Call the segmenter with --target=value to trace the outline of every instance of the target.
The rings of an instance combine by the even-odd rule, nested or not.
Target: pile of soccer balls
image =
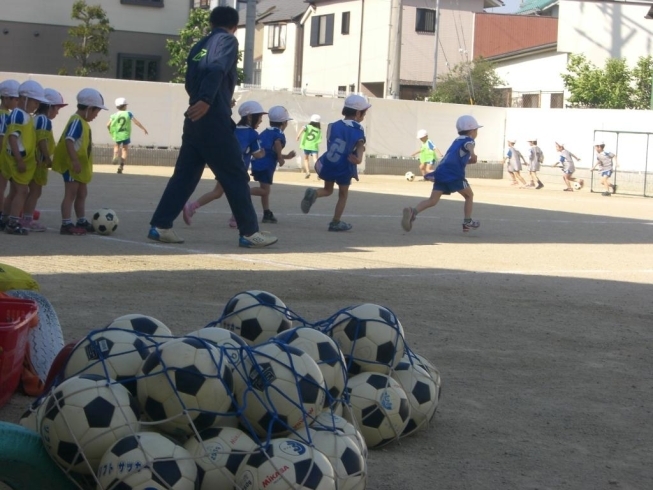
[[[367,448],[376,448],[427,427],[437,408],[440,394],[440,376],[435,366],[406,347],[402,325],[389,309],[369,303],[344,309],[327,319],[311,325],[294,313],[275,295],[261,291],[246,291],[229,300],[220,319],[188,335],[176,338],[160,320],[140,315],[122,316],[101,330],[93,331],[73,348],[60,377],[60,382],[27,410],[20,423],[40,433],[47,452],[80,488],[133,490],[140,489],[266,489],[361,490],[367,485]]]

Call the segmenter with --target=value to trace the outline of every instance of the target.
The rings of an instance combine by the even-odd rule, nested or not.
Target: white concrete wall
[[[537,138],[549,165],[555,161],[556,153],[554,143],[562,139],[568,149],[582,159],[577,166],[581,169],[591,167],[593,163],[593,143],[596,137],[604,139],[608,150],[617,151],[621,170],[643,171],[647,148],[647,136],[625,133],[651,130],[652,111],[569,109],[512,109],[422,102],[402,100],[372,99],[372,106],[364,122],[368,141],[366,153],[378,155],[408,156],[420,147],[415,135],[419,129],[426,129],[440,150],[444,152],[456,136],[455,121],[461,114],[473,114],[484,127],[480,129],[477,141],[477,150],[480,160],[499,161],[504,157],[506,136],[517,139],[517,147],[526,151],[528,138]],[[138,128],[134,128],[132,140],[135,146],[175,147],[180,145],[184,112],[189,101],[182,85],[118,80],[38,75],[0,72],[0,80],[14,78],[18,80],[35,79],[45,86],[59,90],[70,105],[64,108],[54,122],[54,132],[57,140],[70,115],[75,111],[75,96],[83,87],[93,87],[100,90],[110,111],[104,113],[91,123],[94,144],[111,144],[111,139],[105,127],[116,97],[127,97],[129,108],[151,133],[146,137]],[[236,93],[239,104],[247,100],[257,100],[265,107],[284,105],[294,119],[286,131],[290,149],[296,149],[295,138],[298,132],[309,120],[311,114],[320,114],[325,125],[341,118],[342,98],[301,96],[287,92],[254,90]],[[653,155],[653,141],[647,150]],[[267,127],[267,118],[262,126]]]
[[[536,92],[540,91],[553,92],[564,92],[564,84],[560,74],[566,73],[567,53],[548,52],[540,55],[534,55],[513,60],[502,61],[496,62],[496,73],[506,82],[505,86],[519,92]]]
[[[558,51],[586,55],[588,59],[598,66],[602,66],[607,58],[627,58],[632,65],[640,56],[653,55],[653,45],[651,41],[653,34],[653,21],[644,18],[648,10],[648,6],[627,5],[611,2],[579,1],[561,1],[559,14]]]
[[[361,2],[357,0],[320,2],[312,15],[308,16],[304,26],[304,42],[303,73],[302,78],[305,88],[310,91],[331,93],[337,91],[338,86],[347,86],[357,83],[358,73],[360,35],[361,31]],[[320,16],[334,13],[333,45],[311,47],[311,22],[312,16]],[[369,32],[365,30],[364,36],[377,46],[372,55],[373,59],[385,58],[387,63],[387,36],[385,45],[375,37],[376,33],[387,27],[387,23],[383,27],[378,25]],[[343,12],[350,12],[350,28],[348,36],[341,34],[341,17]],[[374,1],[365,2],[365,15],[375,15],[376,9],[373,4],[382,2]],[[366,79],[371,78],[376,81],[376,75],[371,72],[372,66],[368,66],[363,72]],[[377,81],[385,81],[385,74]]]
[[[163,8],[156,8],[121,4],[119,0],[94,0],[89,4],[96,5],[101,5],[106,12],[112,26],[115,30],[177,35],[179,30],[184,27],[189,17],[190,3],[186,0],[165,0]],[[3,20],[7,21],[68,26],[75,25],[79,23],[71,19],[71,13],[74,0],[1,0],[0,5],[0,14]]]
[[[295,88],[295,82],[293,79],[296,51],[297,25],[289,22],[286,26],[286,46],[284,50],[272,50],[268,48],[268,36],[272,25],[265,25],[263,31],[262,40],[262,70],[261,87],[266,88],[281,88],[289,90]]]

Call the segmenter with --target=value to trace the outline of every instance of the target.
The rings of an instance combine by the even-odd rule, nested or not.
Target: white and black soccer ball
[[[229,489],[233,487],[238,471],[245,458],[258,450],[258,444],[244,432],[236,428],[215,427],[207,429],[188,439],[184,446],[194,459],[198,467],[198,490]]]
[[[282,331],[292,328],[292,321],[287,314],[286,306],[278,297],[271,293],[257,290],[253,290],[237,294],[228,301],[223,312],[220,323],[221,327],[234,332],[244,339],[248,345],[255,345],[263,343]]]
[[[423,356],[409,349],[407,349],[406,353],[400,362],[408,362],[412,364],[415,364],[425,370],[429,375],[437,387],[437,392],[436,409],[441,399],[442,391],[442,382],[440,373],[436,366],[429,360]]]
[[[405,179],[410,182],[414,181],[415,177],[414,173],[410,171],[409,171],[405,173]]]
[[[359,430],[350,422],[343,417],[328,411],[323,411],[316,419],[311,427],[316,429],[329,430],[336,430],[351,438],[360,450],[361,453],[365,459],[367,459],[368,453],[367,445],[363,436]],[[299,432],[300,436],[306,439],[303,434]]]
[[[574,181],[572,184],[573,189],[577,191],[582,189],[583,185],[578,181]]]
[[[278,342],[270,342],[252,349],[245,361],[245,365],[248,376],[247,388],[241,393],[236,393],[238,404],[242,410],[242,415],[255,433],[262,437],[270,436],[274,437],[284,435],[310,424],[323,410],[326,393],[323,376],[317,364],[309,355],[294,347]]]
[[[235,488],[244,489],[305,490],[336,490],[337,486],[333,467],[326,456],[303,442],[286,438],[271,439],[269,445],[246,458],[237,476]]]
[[[222,350],[205,341],[192,337],[171,340],[156,347],[144,361],[137,383],[137,390],[139,402],[144,413],[150,421],[159,422],[160,429],[174,436],[188,435],[220,424],[222,419],[231,417],[229,411],[232,404],[233,380],[231,370]]]
[[[304,435],[300,436],[295,434],[288,436],[292,439],[300,440],[309,444],[327,457],[334,469],[338,490],[365,490],[367,479],[367,465],[360,448],[353,439],[341,431],[324,427],[317,423],[305,433],[307,440],[304,439]]]
[[[110,235],[117,230],[119,223],[119,219],[116,213],[112,209],[106,208],[101,208],[93,214],[92,221],[92,225],[97,233],[103,235]]]
[[[106,377],[89,374],[85,374],[67,379],[54,389],[47,399],[41,412],[40,433],[45,447],[49,454],[64,470],[82,474],[92,474],[96,472],[101,458],[110,446],[119,439],[139,430],[140,410],[135,399],[124,386],[116,383],[108,384]]]
[[[405,351],[404,332],[402,325],[394,314],[388,309],[382,306],[368,303],[348,308],[336,317],[326,331],[338,344],[345,357],[349,374],[354,375],[364,371],[369,372],[379,372],[387,374],[395,367],[403,356]]]
[[[136,397],[136,378],[139,373],[143,362],[149,354],[151,345],[133,331],[112,329],[95,331],[78,343],[70,354],[64,368],[64,377],[68,378],[82,374],[93,374],[112,379],[126,386],[132,395]]]
[[[235,333],[229,330],[219,327],[206,327],[186,335],[189,337],[196,337],[209,342],[223,350],[232,371],[234,384],[234,394],[244,390],[247,376],[243,364],[244,349],[247,347],[247,343],[239,336]]]
[[[337,344],[332,338],[316,329],[309,327],[297,327],[278,334],[275,339],[288,345],[298,348],[315,360],[323,375],[327,390],[327,395],[325,399],[325,406],[331,405],[342,397],[347,378],[346,363],[344,357]]]
[[[426,428],[435,414],[438,405],[439,387],[429,373],[417,364],[411,362],[404,357],[400,363],[396,366],[391,376],[400,384],[406,393],[411,407],[411,414],[407,425],[402,434],[403,436],[411,434],[419,430]]]
[[[196,490],[196,483],[198,472],[194,459],[188,451],[163,435],[152,432],[140,432],[124,437],[111,446],[102,457],[97,470],[98,489],[133,490]]]
[[[150,316],[139,314],[127,314],[117,318],[104,328],[115,328],[127,330],[132,330],[141,334],[149,338],[148,336],[154,337],[151,341],[163,341],[168,340],[164,337],[172,337],[172,332],[164,323],[157,319]],[[157,337],[161,337],[159,340]]]
[[[411,407],[405,392],[399,383],[389,376],[381,373],[362,373],[350,378],[347,389],[354,417],[369,449],[381,447],[397,439],[404,431],[409,421]]]

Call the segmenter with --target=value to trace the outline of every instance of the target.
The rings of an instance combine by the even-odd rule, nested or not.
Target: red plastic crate
[[[0,408],[6,403],[18,386],[23,368],[23,361],[27,350],[29,329],[38,324],[38,307],[36,301],[21,299],[0,297]]]

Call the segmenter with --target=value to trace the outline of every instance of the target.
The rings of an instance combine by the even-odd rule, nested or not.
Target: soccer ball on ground
[[[309,444],[327,457],[334,468],[338,490],[361,490],[365,488],[367,478],[366,471],[366,463],[360,448],[352,438],[337,429],[331,430],[315,424],[314,427],[308,429],[306,433]],[[290,439],[298,439],[298,435],[291,435]]]
[[[438,404],[439,386],[427,371],[415,363],[412,363],[404,357],[401,362],[397,365],[392,374],[392,378],[399,382],[406,393],[411,407],[411,413],[409,421],[402,435],[405,436],[427,427],[429,422],[435,414]]]
[[[108,384],[106,377],[89,374],[84,374],[66,380],[54,389],[47,399],[41,413],[40,433],[45,447],[49,454],[64,470],[84,474],[95,473],[102,457],[109,447],[120,438],[139,430],[140,411],[136,401],[125,387],[119,384]]]
[[[140,371],[142,363],[149,354],[151,345],[147,343],[135,333],[131,331],[110,329],[91,333],[83,340],[78,343],[70,355],[64,369],[64,377],[69,378],[76,375],[88,373],[112,379],[126,386],[132,395],[136,397],[136,377]]]
[[[405,173],[405,179],[408,181],[413,181],[415,178],[415,176],[413,172],[409,171]]]
[[[240,293],[231,298],[225,306],[219,326],[234,332],[244,339],[248,345],[255,345],[263,343],[279,333],[292,327],[292,322],[286,311],[286,305],[272,293],[257,290],[253,290]]]
[[[406,394],[400,384],[389,376],[379,373],[363,373],[350,378],[347,388],[354,417],[369,448],[377,448],[385,445],[397,439],[404,431],[409,421],[411,408]]]
[[[583,186],[583,185],[582,181],[574,181],[572,184],[573,189],[576,190],[581,190]]]
[[[402,325],[394,314],[387,308],[374,304],[364,304],[348,308],[338,315],[328,328],[327,332],[338,344],[346,359],[348,372],[353,375],[365,371],[387,373],[398,364],[405,352],[404,333]]]
[[[238,474],[235,488],[246,489],[258,489],[267,488],[277,490],[302,490],[306,489],[317,490],[333,490],[337,488],[333,467],[326,456],[317,450],[299,441],[282,438],[271,440],[268,446],[249,456],[242,465]]]
[[[107,450],[100,461],[97,473],[99,484],[98,488],[106,489],[143,490],[155,489],[180,490],[195,490],[198,470],[193,458],[187,450],[173,442],[165,436],[151,432],[139,432],[122,438]]]
[[[248,387],[241,393],[236,393],[237,401],[243,411],[243,415],[256,434],[263,437],[269,435],[273,437],[283,435],[298,430],[311,423],[322,412],[326,393],[323,376],[315,361],[307,354],[297,348],[274,341],[254,348],[245,360],[245,367],[248,374]]]
[[[116,231],[119,221],[117,214],[112,209],[106,208],[102,208],[94,213],[92,220],[92,225],[97,233],[103,235],[109,235]]]
[[[211,490],[232,488],[239,469],[244,459],[258,449],[258,445],[244,432],[236,428],[215,427],[207,429],[192,437],[184,444],[184,448],[189,451],[198,466],[198,490]]]
[[[127,330],[131,330],[149,336],[153,336],[172,337],[172,332],[164,323],[157,319],[146,315],[138,314],[129,314],[118,317],[105,328],[117,328]]]
[[[325,406],[330,405],[341,397],[345,387],[347,376],[345,360],[336,342],[325,334],[314,328],[308,327],[297,327],[278,334],[275,339],[288,345],[298,348],[315,360],[323,375],[326,384],[328,396],[325,397]]]
[[[222,419],[231,417],[229,410],[232,403],[233,381],[231,369],[222,350],[203,340],[192,337],[171,340],[155,348],[143,363],[140,376],[137,381],[137,391],[140,404],[149,421],[160,422],[159,427],[164,431],[174,436],[191,435],[195,430],[200,431],[212,426],[219,425]]]

